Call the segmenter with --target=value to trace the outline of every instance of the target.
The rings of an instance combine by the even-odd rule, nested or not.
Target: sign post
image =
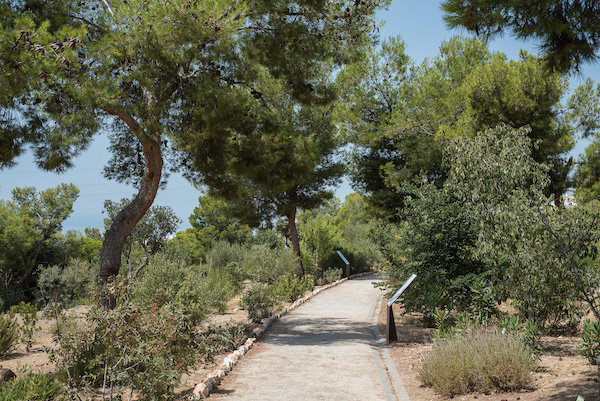
[[[337,251],[337,253],[343,261],[345,263],[346,267],[345,277],[349,279],[350,277],[350,264],[349,262],[346,258],[341,252],[342,251]]]
[[[416,274],[412,274],[409,278],[395,294],[390,299],[387,304],[387,312],[386,335],[386,343],[397,342],[397,335],[394,317],[392,307],[393,304],[404,291],[412,282],[416,278]]]

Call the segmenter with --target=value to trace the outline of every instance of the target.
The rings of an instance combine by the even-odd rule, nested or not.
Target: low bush
[[[246,278],[250,278],[252,281],[266,283],[274,283],[281,277],[285,275],[292,274],[296,269],[296,257],[291,249],[280,247],[273,249],[266,245],[254,245],[249,250],[246,257],[242,263],[242,267]]]
[[[317,281],[317,285],[324,285],[332,283],[341,279],[343,273],[343,269],[339,268],[329,268],[323,272],[321,276]]]
[[[228,324],[224,326],[209,325],[206,329],[201,332],[197,339],[197,343],[200,349],[200,353],[206,362],[212,362],[216,355],[232,352],[244,344],[248,337],[246,331],[247,327],[243,324]]]
[[[172,303],[182,310],[192,324],[197,324],[208,314],[215,312],[223,313],[227,307],[227,303],[237,292],[231,272],[226,268],[195,265],[191,266],[185,260],[172,258],[167,254],[157,254],[132,285],[131,290],[132,298],[137,302],[148,305],[153,302],[160,306]]]
[[[583,324],[582,340],[579,344],[580,352],[590,363],[595,365],[597,360],[600,356],[600,322],[596,321],[586,320]]]
[[[531,372],[536,364],[535,358],[520,338],[496,332],[487,332],[479,331],[457,336],[447,340],[436,341],[431,352],[424,357],[418,370],[418,377],[425,385],[433,387],[439,394],[450,397],[471,392],[480,392],[484,393],[512,391],[525,387],[531,381]]]
[[[0,382],[0,400],[5,401],[45,401],[58,399],[62,391],[61,383],[53,377],[41,374],[33,374],[7,382]]]
[[[1,357],[8,353],[15,345],[19,338],[19,326],[16,321],[12,314],[3,313],[5,314],[0,314],[0,357]]]
[[[284,302],[293,302],[297,299],[303,296],[306,291],[310,291],[315,287],[311,277],[305,276],[302,277],[292,276],[288,274],[278,279],[277,284],[274,288],[275,294],[277,298]]]
[[[116,301],[116,307],[111,310],[93,306],[87,316],[86,321],[87,332],[83,331],[63,334],[55,338],[60,347],[51,354],[51,358],[66,377],[70,387],[79,391],[88,389],[102,383],[106,395],[110,394],[110,399],[121,399],[125,389],[129,389],[127,395],[136,394],[138,400],[173,400],[173,391],[183,373],[198,360],[198,348],[195,342],[196,334],[188,319],[180,309],[169,303],[160,306],[153,302],[139,303],[128,298],[127,285],[121,280],[117,280],[104,288]]]
[[[275,297],[274,297],[266,284],[254,283],[248,290],[241,300],[241,305],[247,312],[249,317],[253,322],[258,323],[272,315],[276,302]]]
[[[36,332],[42,329],[37,326],[38,319],[37,314],[37,308],[33,305],[29,303],[21,302],[21,303],[10,308],[12,312],[20,314],[22,321],[20,328],[21,336],[21,341],[26,344],[26,350],[29,351],[33,345],[35,332]]]
[[[84,259],[70,259],[66,266],[52,265],[48,266],[41,269],[39,275],[38,282],[44,302],[62,302],[66,307],[87,302],[92,295],[95,287],[98,266]]]

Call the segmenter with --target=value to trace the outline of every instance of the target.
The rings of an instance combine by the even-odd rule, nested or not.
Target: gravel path
[[[346,282],[321,293],[274,324],[267,334],[240,362],[209,399],[214,400],[270,400],[274,401],[291,400],[390,400],[405,401],[409,400],[376,324],[381,302],[381,291],[372,285],[376,276],[363,276]]]

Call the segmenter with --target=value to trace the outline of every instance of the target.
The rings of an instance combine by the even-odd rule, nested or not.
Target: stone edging
[[[295,302],[264,320],[260,326],[254,330],[250,338],[241,346],[235,351],[225,357],[222,364],[218,366],[216,370],[207,375],[204,380],[195,386],[193,392],[195,399],[201,399],[206,397],[213,392],[224,378],[233,368],[238,362],[254,345],[259,338],[263,336],[267,329],[276,321],[291,311],[295,309],[321,292],[325,290],[338,285],[348,280],[348,278],[342,278],[342,279],[315,290],[308,295],[295,301]],[[372,274],[372,272],[366,272],[357,274],[351,276],[351,278]]]

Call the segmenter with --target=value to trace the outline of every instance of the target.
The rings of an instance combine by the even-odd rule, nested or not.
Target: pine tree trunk
[[[288,225],[290,233],[290,237],[292,244],[292,248],[296,257],[296,272],[298,276],[304,276],[304,270],[301,255],[298,235],[295,221],[296,215],[296,207],[294,207],[287,213]]]
[[[152,205],[160,185],[163,162],[160,147],[161,143],[160,134],[146,135],[132,117],[125,113],[107,108],[103,108],[106,112],[117,116],[127,123],[129,127],[137,137],[142,147],[145,160],[145,167],[139,191],[133,201],[117,214],[110,227],[105,234],[102,251],[100,272],[98,279],[101,284],[118,274],[121,263],[122,249],[128,237],[137,223]]]

